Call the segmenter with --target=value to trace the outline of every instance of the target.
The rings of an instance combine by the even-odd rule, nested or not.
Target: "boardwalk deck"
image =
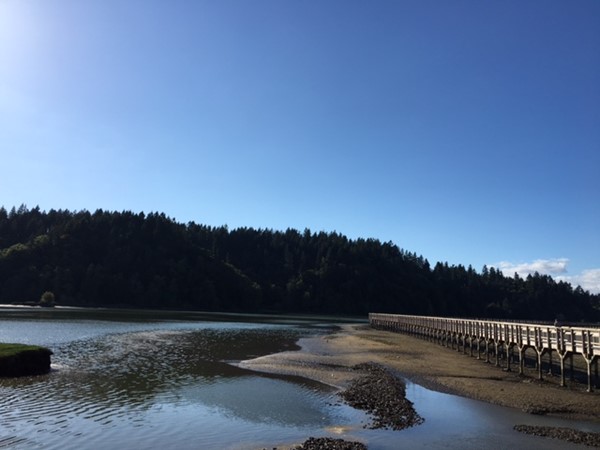
[[[491,362],[490,355],[494,356],[496,365],[500,367],[500,357],[504,354],[505,370],[511,370],[511,354],[518,353],[519,374],[523,374],[525,353],[529,348],[536,352],[539,379],[543,379],[542,366],[543,357],[547,355],[552,368],[552,354],[558,355],[560,367],[560,384],[565,387],[565,361],[569,361],[572,374],[573,356],[578,356],[583,359],[587,372],[588,392],[592,391],[592,378],[598,385],[598,361],[600,354],[600,328],[586,327],[577,327],[515,322],[508,322],[485,320],[370,313],[369,318],[370,325],[375,328],[416,335],[436,342],[474,356],[475,351],[479,360],[484,355],[487,362]]]

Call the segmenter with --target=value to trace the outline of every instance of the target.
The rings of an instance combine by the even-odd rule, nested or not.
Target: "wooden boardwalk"
[[[565,387],[565,361],[569,362],[572,378],[573,374],[573,357],[577,356],[583,359],[587,372],[588,391],[591,392],[593,384],[598,385],[598,361],[600,354],[600,328],[562,326],[556,325],[469,319],[370,313],[369,318],[370,325],[374,328],[415,335],[475,356],[479,359],[485,357],[486,362],[492,362],[490,356],[494,357],[496,366],[500,366],[501,357],[506,370],[511,370],[511,361],[517,352],[519,374],[523,374],[525,359],[525,352],[530,349],[534,350],[537,358],[538,378],[543,379],[542,366],[544,355],[548,356],[549,366],[551,372],[553,354],[558,356],[560,367],[560,384]]]

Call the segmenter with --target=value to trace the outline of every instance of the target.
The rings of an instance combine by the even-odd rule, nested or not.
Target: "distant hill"
[[[61,305],[188,309],[212,311],[262,312],[291,312],[363,315],[371,311],[448,316],[548,320],[583,321],[600,321],[600,297],[545,275],[509,278],[493,268],[485,268],[479,273],[472,268],[438,263],[433,267],[421,256],[402,250],[392,243],[369,239],[351,240],[341,234],[293,230],[279,231],[242,228],[232,230],[193,223],[180,224],[160,213],[149,213],[51,210],[47,212],[23,207],[10,209],[0,208],[0,303],[37,301],[43,292],[52,291]]]

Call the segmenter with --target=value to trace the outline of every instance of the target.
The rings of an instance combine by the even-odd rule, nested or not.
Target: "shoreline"
[[[469,398],[528,412],[580,421],[600,422],[600,394],[596,392],[587,393],[584,386],[571,382],[568,387],[559,387],[557,377],[548,377],[541,382],[534,378],[534,369],[524,376],[519,376],[517,372],[507,372],[493,365],[434,343],[406,335],[373,329],[364,325],[343,325],[339,330],[327,335],[304,338],[298,342],[302,349],[264,356],[238,363],[239,367],[261,372],[300,376],[324,383],[341,390],[347,388],[358,375],[351,367],[359,364],[371,362],[380,364],[396,372],[405,378],[428,389]]]

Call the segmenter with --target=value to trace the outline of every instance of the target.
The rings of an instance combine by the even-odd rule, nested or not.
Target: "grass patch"
[[[14,377],[40,375],[50,372],[52,351],[47,348],[38,346],[12,343],[0,343],[0,377]]]
[[[25,352],[31,351],[48,350],[43,347],[31,345],[12,343],[0,343],[0,358],[9,357]]]

